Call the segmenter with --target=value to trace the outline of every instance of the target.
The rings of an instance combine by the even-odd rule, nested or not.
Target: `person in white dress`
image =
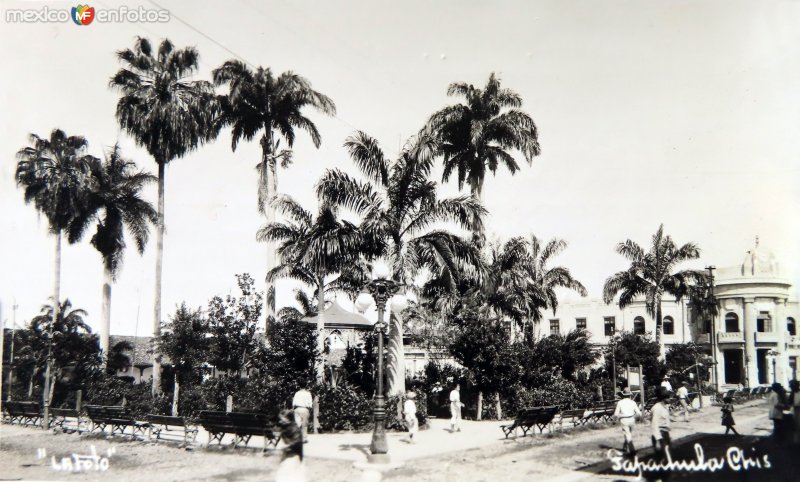
[[[405,421],[409,435],[409,443],[415,443],[414,436],[418,431],[418,426],[417,409],[415,401],[417,395],[413,392],[409,391],[406,395],[406,399],[403,405],[403,412]]]
[[[461,432],[461,409],[464,405],[460,399],[460,385],[456,384],[454,388],[450,393],[451,426],[451,432],[457,431]]]

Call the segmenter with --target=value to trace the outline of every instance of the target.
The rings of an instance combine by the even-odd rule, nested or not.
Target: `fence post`
[[[319,433],[319,397],[315,396],[313,399],[313,433]]]
[[[228,395],[226,399],[226,412],[230,412],[229,413],[233,411],[233,399],[232,395]]]

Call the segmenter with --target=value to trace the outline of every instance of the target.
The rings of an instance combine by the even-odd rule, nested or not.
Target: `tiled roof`
[[[134,349],[126,353],[131,359],[133,366],[152,366],[152,337],[148,336],[130,336],[110,335],[108,344],[112,347],[119,342],[124,341],[130,343]],[[161,358],[163,364],[170,364],[169,358],[165,356]]]

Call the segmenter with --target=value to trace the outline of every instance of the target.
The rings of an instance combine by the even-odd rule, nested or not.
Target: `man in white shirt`
[[[666,401],[670,398],[670,393],[663,387],[659,387],[656,394],[658,401],[651,410],[652,415],[651,424],[651,432],[653,445],[657,454],[664,455],[671,442],[669,434],[670,430],[670,421],[669,410]]]
[[[681,386],[677,390],[676,394],[679,400],[679,402],[683,410],[684,417],[684,421],[688,423],[689,421],[689,414],[690,408],[689,406],[687,382],[682,382]]]
[[[303,443],[307,443],[307,434],[310,415],[313,405],[313,400],[312,395],[306,388],[304,383],[300,383],[300,389],[295,394],[292,402],[296,424],[301,428]]]
[[[665,388],[668,392],[672,392],[674,391],[672,386],[667,376],[665,376],[662,381],[660,385],[660,386]]]
[[[622,392],[622,399],[618,401],[615,409],[614,416],[620,422],[624,437],[623,451],[627,454],[631,456],[635,454],[635,448],[632,439],[632,432],[636,418],[641,416],[641,412],[637,404],[631,398],[631,392],[629,387],[625,387]]]
[[[460,425],[461,421],[461,408],[463,405],[460,400],[460,385],[456,384],[455,388],[450,392],[450,396],[451,424],[451,433],[455,431],[461,431]]]

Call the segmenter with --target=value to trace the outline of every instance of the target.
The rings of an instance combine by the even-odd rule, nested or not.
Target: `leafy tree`
[[[255,288],[254,279],[248,274],[242,274],[236,276],[241,295],[237,298],[229,295],[223,298],[216,296],[209,302],[208,309],[209,332],[212,337],[209,349],[209,360],[217,369],[233,373],[238,376],[253,363],[250,358],[257,348],[256,330],[263,306],[263,297]]]
[[[665,366],[659,358],[659,346],[657,342],[651,339],[649,335],[638,335],[631,332],[622,332],[614,336],[613,343],[608,344],[604,350],[606,370],[611,373],[612,360],[611,351],[613,347],[617,373],[621,373],[625,366],[635,367],[641,364],[644,373],[646,385],[656,386],[666,370]]]
[[[468,196],[438,199],[436,182],[431,181],[432,157],[436,149],[436,141],[432,137],[423,135],[409,140],[394,163],[388,160],[375,139],[362,132],[358,132],[347,139],[345,146],[365,180],[360,180],[338,169],[326,171],[318,183],[317,193],[323,203],[351,210],[359,216],[361,221],[359,227],[364,238],[363,252],[369,260],[381,257],[388,259],[394,281],[407,288],[412,286],[418,275],[429,272],[433,277],[444,280],[443,285],[452,290],[464,273],[480,265],[479,255],[470,243],[447,228],[449,224],[470,231],[480,228],[485,211],[475,198]],[[388,391],[391,395],[405,392],[402,317],[395,313],[389,327]]]
[[[104,358],[106,365],[106,372],[111,375],[116,375],[117,372],[126,370],[132,366],[132,362],[131,358],[127,353],[131,352],[134,348],[133,344],[124,340],[116,343],[109,348],[107,357]]]
[[[112,285],[121,267],[126,246],[124,234],[126,229],[133,237],[139,254],[143,254],[149,235],[149,225],[157,222],[158,214],[151,204],[140,196],[145,185],[156,180],[154,176],[136,169],[136,164],[132,161],[123,158],[118,143],[108,153],[104,161],[94,158],[89,161],[88,178],[88,187],[85,191],[85,207],[71,224],[69,231],[69,241],[74,242],[82,238],[84,231],[96,220],[96,231],[91,239],[91,243],[103,257],[104,275],[100,338],[100,346],[105,358],[109,355],[109,341],[111,310],[111,295]]]
[[[288,394],[298,389],[300,382],[311,387],[316,377],[316,364],[320,362],[320,354],[316,345],[316,333],[309,325],[298,320],[290,318],[276,321],[267,334],[268,343],[260,348],[260,353],[257,357],[258,362],[257,369],[274,383],[282,386]]]
[[[168,39],[163,40],[155,53],[149,39],[138,37],[133,48],[117,51],[117,57],[124,66],[110,79],[110,86],[122,93],[116,108],[117,121],[122,129],[133,137],[137,144],[146,148],[158,166],[158,219],[156,237],[155,297],[153,327],[153,337],[159,338],[162,324],[161,313],[161,297],[163,242],[165,222],[164,195],[166,166],[169,162],[182,157],[194,150],[201,144],[214,138],[218,130],[214,121],[217,116],[219,104],[215,96],[213,87],[209,82],[190,79],[198,69],[199,54],[193,46],[177,50]],[[153,370],[153,393],[159,393],[161,384],[160,357],[154,351]]]
[[[199,310],[191,310],[184,303],[179,306],[170,322],[165,324],[163,331],[158,341],[158,350],[162,355],[166,355],[171,361],[174,375],[172,416],[177,416],[179,412],[180,388],[198,384],[201,380],[202,372],[199,368],[209,360],[209,339],[208,335],[210,331],[209,323]]]
[[[675,344],[670,346],[666,353],[666,367],[668,372],[675,374],[680,381],[691,381],[692,386],[698,382],[693,381],[694,377],[699,374],[701,379],[705,379],[707,375],[706,363],[709,359],[709,355],[704,348],[700,345],[691,342],[684,344]]]
[[[533,342],[528,361],[522,365],[529,367],[546,367],[550,373],[556,373],[566,379],[575,381],[577,372],[594,364],[600,354],[591,346],[589,334],[584,330],[573,330],[564,335],[559,334],[547,336]]]
[[[250,141],[261,132],[260,143],[263,157],[256,167],[259,176],[258,193],[258,211],[266,215],[267,223],[275,222],[275,209],[269,204],[277,193],[277,173],[278,165],[286,169],[292,162],[291,152],[296,136],[295,130],[303,130],[309,134],[316,148],[320,146],[321,137],[315,125],[302,111],[308,106],[329,115],[335,115],[336,110],[334,102],[326,96],[312,89],[311,84],[308,80],[290,71],[275,76],[269,68],[258,67],[255,71],[239,60],[229,60],[212,72],[215,85],[228,85],[229,94],[223,98],[221,116],[218,122],[219,126],[230,126],[232,130],[232,147],[234,151],[241,140]],[[267,271],[276,266],[274,249],[268,248]],[[280,139],[284,139],[289,150],[280,150]],[[267,311],[268,318],[273,316],[272,306],[268,302]],[[267,297],[273,289],[270,280],[267,284]]]
[[[494,174],[499,166],[504,166],[513,174],[519,170],[519,165],[509,151],[520,151],[529,165],[540,152],[537,128],[532,118],[521,110],[522,98],[514,91],[501,87],[499,79],[492,72],[485,87],[481,89],[463,82],[449,84],[447,95],[464,97],[466,102],[448,106],[433,114],[428,121],[426,128],[435,134],[440,142],[437,152],[443,159],[443,181],[447,181],[453,173],[457,173],[459,189],[467,182],[473,195],[480,197],[487,170]]]
[[[481,319],[473,306],[464,308],[457,313],[454,321],[459,327],[455,338],[451,344],[450,351],[454,358],[471,373],[478,391],[478,402],[477,413],[480,420],[482,412],[483,392],[496,393],[506,386],[512,385],[518,371],[509,342],[509,332],[502,322]],[[498,396],[497,411],[498,419],[502,418],[502,411]]]
[[[695,270],[675,271],[677,265],[683,262],[699,258],[701,252],[695,243],[687,243],[678,247],[669,235],[664,235],[663,223],[652,238],[652,244],[647,252],[635,242],[629,239],[617,246],[616,251],[630,261],[631,265],[627,270],[616,273],[606,280],[603,292],[604,303],[609,304],[619,295],[618,304],[621,309],[643,296],[648,314],[656,319],[656,342],[659,346],[659,359],[664,360],[664,348],[661,303],[665,294],[671,295],[678,301],[689,294],[690,286],[704,280],[706,276],[703,271]]]
[[[376,389],[375,378],[375,372],[377,364],[377,355],[376,351],[377,339],[377,334],[373,331],[363,334],[363,343],[358,346],[348,346],[344,357],[343,357],[341,367],[345,374],[349,383],[363,391],[370,399],[374,394]]]

